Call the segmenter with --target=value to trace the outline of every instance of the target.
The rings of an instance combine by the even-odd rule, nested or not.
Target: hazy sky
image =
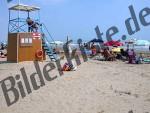
[[[139,18],[139,13],[143,8],[148,7],[150,8],[150,0],[20,0],[22,4],[23,3],[26,4],[35,5],[41,8],[41,14],[40,12],[42,22],[45,23],[49,30],[55,40],[65,40],[67,35],[71,37],[74,40],[81,38],[85,40],[89,40],[96,37],[96,35],[94,29],[96,25],[98,25],[100,29],[104,34],[103,38],[105,39],[106,30],[112,26],[117,26],[119,30],[119,32],[117,35],[113,36],[113,39],[119,39],[123,34],[127,34],[127,32],[124,21],[131,16],[128,7],[129,5],[133,5],[134,8],[140,25],[141,30],[133,35],[127,37],[129,38],[146,39],[150,40],[150,26],[144,27],[141,24]],[[1,27],[0,28],[0,41],[4,41],[7,40],[8,12],[8,5],[6,1],[7,0],[1,0],[0,3],[0,23]],[[150,14],[147,18],[148,21],[150,21]],[[12,2],[13,3],[16,1]]]

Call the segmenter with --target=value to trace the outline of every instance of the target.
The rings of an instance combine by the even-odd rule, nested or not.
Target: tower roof
[[[39,10],[41,9],[39,7],[31,6],[20,4],[16,5],[15,5],[9,8],[9,10],[23,11],[29,12]]]

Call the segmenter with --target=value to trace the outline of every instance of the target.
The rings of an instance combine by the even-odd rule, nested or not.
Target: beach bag
[[[145,63],[150,63],[150,59],[149,58],[145,58],[143,59]]]
[[[62,70],[65,71],[71,71],[71,65],[70,67],[69,63],[65,63],[63,66]]]
[[[95,47],[94,49],[93,47],[92,51],[92,55],[96,55],[97,52]]]

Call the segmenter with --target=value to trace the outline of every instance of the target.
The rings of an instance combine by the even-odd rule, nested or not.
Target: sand
[[[46,83],[46,85],[38,90],[34,91],[23,99],[20,97],[19,101],[8,108],[4,96],[0,87],[0,113],[133,113],[150,113],[150,64],[135,65],[127,64],[124,62],[117,61],[115,62],[107,62],[92,60],[90,60],[81,64],[76,71],[70,72],[65,72],[63,76],[59,76],[54,80]],[[32,62],[23,62],[18,64],[14,63],[8,63],[0,64],[0,81],[9,76],[14,76],[19,73],[20,73],[19,69],[24,67],[28,75],[32,74],[35,70]],[[51,76],[59,74],[56,69],[49,73]],[[50,61],[46,61],[40,64],[41,68]]]

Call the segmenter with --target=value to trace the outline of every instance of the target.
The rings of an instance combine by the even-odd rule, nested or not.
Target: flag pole
[[[18,11],[18,32],[20,32],[19,27],[20,29],[20,8]],[[18,5],[20,5],[20,0],[18,0]]]

